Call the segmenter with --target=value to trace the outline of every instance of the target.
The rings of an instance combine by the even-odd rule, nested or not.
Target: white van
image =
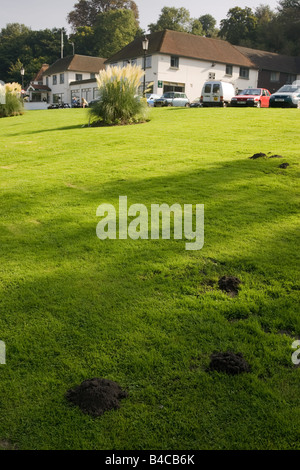
[[[201,103],[205,106],[221,106],[225,107],[230,104],[232,97],[236,95],[235,88],[232,83],[221,81],[211,80],[205,82],[202,90],[201,99]]]

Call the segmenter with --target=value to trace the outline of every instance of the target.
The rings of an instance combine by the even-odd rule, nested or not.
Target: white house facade
[[[97,95],[98,85],[97,87],[96,75],[105,67],[104,63],[105,59],[97,57],[84,56],[75,54],[58,60],[43,73],[43,85],[49,89],[48,95],[47,99],[48,103],[59,104],[65,103],[71,105],[74,99],[81,102],[83,97],[87,101],[94,99]]]
[[[105,62],[106,66],[124,66],[128,63],[137,64],[143,68],[146,63],[146,81],[147,85],[153,82],[152,92],[160,95],[167,91],[176,91],[185,92],[191,101],[200,96],[204,82],[211,79],[227,81],[233,83],[236,89],[240,90],[250,87],[257,87],[258,79],[258,67],[233,46],[225,41],[197,36],[185,33],[166,30],[161,32],[150,34],[147,38],[150,43],[146,55],[142,48],[142,37],[135,40]]]

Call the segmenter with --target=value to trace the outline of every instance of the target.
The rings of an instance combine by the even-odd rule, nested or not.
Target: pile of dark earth
[[[224,372],[230,375],[235,375],[251,371],[251,367],[243,357],[242,353],[224,352],[220,352],[211,354],[211,360],[207,371],[213,371]]]
[[[74,405],[79,407],[83,413],[91,415],[93,417],[98,417],[104,414],[106,411],[120,408],[120,401],[128,396],[127,392],[122,390],[120,386],[115,382],[101,378],[94,378],[92,379],[86,380],[76,387],[67,391],[66,396],[67,400],[71,402]]]
[[[240,279],[234,276],[224,276],[220,278],[218,282],[219,286],[220,289],[225,292],[232,297],[234,297],[238,294],[239,288],[239,286],[241,283]]]
[[[259,152],[261,153],[257,153],[250,157],[248,158],[253,159],[262,158],[266,157],[267,159],[267,155],[265,153]],[[275,154],[275,155],[270,156],[269,158],[283,158],[283,156]]]

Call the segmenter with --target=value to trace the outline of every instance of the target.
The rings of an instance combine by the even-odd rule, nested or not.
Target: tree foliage
[[[74,9],[68,14],[67,19],[69,23],[75,32],[82,27],[93,27],[97,21],[97,16],[112,10],[128,9],[132,11],[137,21],[139,16],[137,4],[132,0],[80,0],[74,5]]]
[[[111,10],[98,15],[94,28],[94,37],[97,50],[97,55],[107,58],[111,56],[132,41],[133,41],[139,28],[139,25],[132,10],[120,9],[122,10]]]
[[[163,7],[157,22],[149,24],[148,27],[151,33],[167,29],[184,32],[188,31],[190,27],[191,20],[189,11],[185,8]]]
[[[243,9],[239,7],[234,7],[228,11],[226,19],[221,20],[220,36],[224,38],[233,44],[248,45],[252,41],[254,37],[257,24],[257,19],[253,13],[251,8],[247,7]]]
[[[21,79],[20,72],[21,67],[24,66],[25,70],[24,83],[28,83],[39,70],[44,62],[51,64],[59,58],[61,53],[61,30],[55,29],[50,30],[48,29],[37,31],[33,31],[24,25],[16,23],[12,23],[1,29],[0,34],[0,79],[4,81],[20,82]],[[64,30],[65,53],[70,54],[72,50],[72,46],[68,43],[68,36]]]
[[[202,26],[203,32],[203,34],[207,37],[215,37],[218,33],[218,31],[216,27],[217,23],[215,19],[212,15],[208,14],[206,14],[199,17],[199,20]]]

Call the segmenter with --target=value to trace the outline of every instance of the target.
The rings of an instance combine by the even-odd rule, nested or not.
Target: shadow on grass
[[[76,124],[78,125],[63,126],[63,127],[43,129],[32,131],[23,131],[19,133],[14,133],[6,134],[6,137],[13,137],[22,135],[22,136],[38,134],[53,132],[73,130],[78,129],[82,129],[87,127],[87,123],[86,125],[79,124],[81,125]]]

